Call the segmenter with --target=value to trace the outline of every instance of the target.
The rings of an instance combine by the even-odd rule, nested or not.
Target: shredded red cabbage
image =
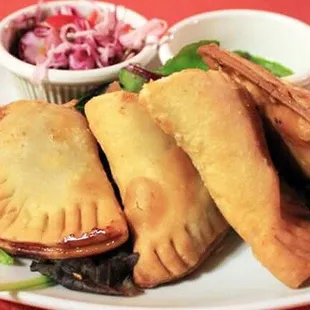
[[[36,12],[31,15],[24,15],[15,20],[11,27],[23,32],[18,45],[18,57],[25,62],[36,65],[34,76],[35,81],[41,81],[45,76],[48,68],[64,69],[71,70],[85,70],[106,67],[120,62],[130,58],[137,54],[146,44],[157,44],[167,28],[166,22],[158,19],[152,19],[141,27],[134,29],[128,24],[117,18],[117,5],[113,10],[109,10],[100,8],[93,3],[94,7],[88,16],[83,16],[74,6],[64,6],[54,9],[49,16],[44,16],[44,6],[43,1],[39,1]]]

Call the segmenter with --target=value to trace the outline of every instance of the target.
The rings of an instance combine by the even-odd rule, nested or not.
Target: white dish
[[[171,27],[168,31],[171,33],[170,40],[166,43],[162,45],[159,51],[159,57],[162,63],[173,57],[182,47],[190,43],[201,40],[216,40],[220,41],[222,47],[229,50],[244,50],[248,52],[279,62],[291,69],[296,73],[284,79],[305,87],[310,87],[310,26],[300,21],[284,15],[264,11],[250,10],[241,10],[223,10],[207,12],[193,16],[180,21]]]
[[[0,299],[4,299],[50,309],[65,310],[149,310],[153,309],[188,310],[200,309],[209,310],[242,310],[275,309],[292,307],[306,304],[310,304],[310,288],[297,290],[293,290],[286,287],[272,276],[266,269],[262,267],[252,255],[250,249],[235,235],[231,235],[225,241],[223,249],[211,258],[193,275],[187,279],[174,284],[147,291],[140,296],[131,298],[97,295],[71,291],[58,286],[35,291],[28,291],[16,293],[0,292]],[[0,283],[28,279],[37,275],[29,271],[30,260],[21,260],[25,265],[8,267],[0,265]],[[9,77],[1,67],[0,74],[2,78],[1,105],[19,98]]]

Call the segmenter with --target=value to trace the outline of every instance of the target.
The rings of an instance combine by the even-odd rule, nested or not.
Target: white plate
[[[51,309],[90,310],[107,309],[134,310],[162,308],[171,309],[190,309],[223,310],[280,309],[310,303],[310,289],[290,290],[277,280],[255,260],[247,246],[235,235],[231,235],[225,242],[223,249],[206,262],[194,275],[179,283],[150,290],[139,296],[130,298],[96,295],[71,291],[58,286],[40,290],[15,293],[0,293],[0,298],[33,305]],[[23,260],[25,265],[12,267],[0,266],[0,283],[6,281],[14,281],[37,276],[29,271],[29,260]],[[4,104],[18,98],[9,78],[0,67],[1,85],[1,95],[0,103]]]

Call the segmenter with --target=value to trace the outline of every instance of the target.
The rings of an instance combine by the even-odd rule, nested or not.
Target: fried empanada
[[[126,241],[128,237],[128,231],[125,218],[99,159],[96,141],[89,130],[86,120],[81,114],[73,109],[47,103],[32,101],[19,101],[1,108],[0,127],[0,247],[11,253],[35,257],[56,258],[69,258],[87,256],[104,252],[118,246]]]
[[[140,103],[145,106],[153,117],[165,132],[173,136],[177,142],[188,154],[201,175],[206,186],[221,212],[229,223],[252,248],[254,255],[279,279],[289,286],[295,288],[303,284],[310,277],[310,230],[309,213],[297,203],[291,200],[292,195],[280,195],[279,182],[277,174],[269,157],[268,150],[265,144],[262,127],[250,95],[226,74],[218,71],[186,70],[154,82],[146,84],[140,94]]]
[[[134,280],[140,287],[151,287],[183,277],[197,267],[223,237],[227,231],[229,227],[218,210],[204,186],[198,173],[183,150],[177,146],[173,139],[164,133],[138,104],[136,94],[121,91],[96,97],[86,104],[85,110],[90,127],[103,149],[108,159],[113,176],[120,190],[126,214],[134,235],[134,251],[140,254],[139,260],[134,270]]]
[[[217,46],[212,44],[209,46],[204,46],[199,49],[199,53],[203,58],[211,67],[220,68],[225,71],[240,84],[246,87],[254,98],[259,108],[282,138],[293,156],[306,176],[310,178],[310,91],[297,87],[278,78],[262,67],[228,51],[222,50]]]

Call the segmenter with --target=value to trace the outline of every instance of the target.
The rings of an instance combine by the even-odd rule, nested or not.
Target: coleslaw
[[[81,14],[73,5],[54,8],[47,16],[44,6],[44,2],[40,1],[34,14],[28,15],[24,15],[14,21],[11,26],[17,30],[18,36],[18,41],[13,45],[17,48],[13,53],[16,57],[28,63],[36,66],[33,78],[37,81],[43,80],[49,68],[67,70],[87,70],[106,67],[119,63],[132,57],[141,51],[146,44],[157,44],[167,29],[167,24],[164,20],[156,19],[152,19],[142,26],[135,29],[129,24],[118,18],[118,5],[111,10],[101,8],[94,2],[90,4],[94,6],[90,13],[86,15]]]

